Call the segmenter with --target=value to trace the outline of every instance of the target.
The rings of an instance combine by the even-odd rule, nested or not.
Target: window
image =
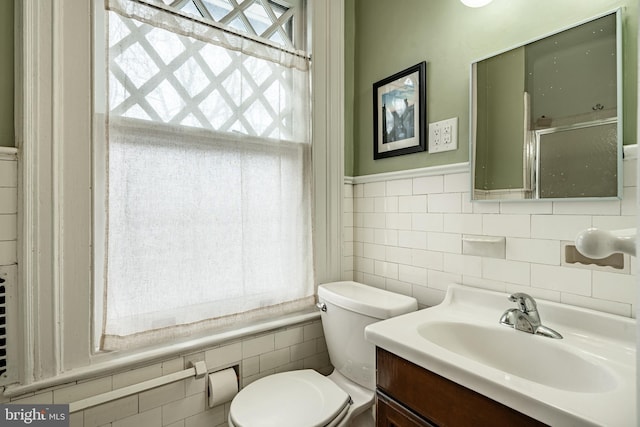
[[[293,31],[294,25],[292,21],[303,22],[301,10],[303,6],[294,7],[277,3],[269,0],[246,0],[239,5],[228,0],[167,0],[164,2],[173,7],[198,17],[202,17],[207,20],[227,25],[232,28],[244,33],[257,36],[287,47],[300,47],[302,40],[297,40]]]
[[[70,0],[43,3],[39,0],[22,0],[17,10],[19,46],[16,79],[17,140],[19,144],[19,232],[18,295],[8,301],[7,313],[21,312],[17,322],[8,322],[8,371],[19,383],[5,389],[5,395],[17,395],[79,379],[86,379],[165,356],[169,357],[187,346],[209,345],[233,334],[237,328],[223,334],[206,334],[211,340],[203,339],[141,350],[105,352],[96,351],[95,344],[103,330],[93,330],[94,316],[103,319],[99,306],[93,306],[95,292],[101,293],[104,254],[94,248],[104,248],[99,231],[104,229],[97,214],[101,208],[93,200],[102,200],[101,186],[106,187],[98,178],[106,176],[99,160],[107,157],[102,144],[92,145],[92,133],[102,130],[91,125],[96,105],[106,106],[108,102],[94,102],[92,94],[93,81],[105,81],[104,50],[96,51],[92,40],[105,31],[93,32],[94,21],[100,29],[104,8],[98,1]],[[309,20],[313,22],[314,65],[312,69],[313,93],[313,185],[314,263],[316,282],[339,280],[341,271],[343,132],[342,64],[344,56],[342,30],[344,6],[341,0],[309,1]],[[200,133],[212,130],[184,126],[180,129]],[[147,129],[156,127],[154,122],[147,122]],[[254,137],[243,135],[245,141]]]
[[[306,55],[247,38],[145,1],[108,0],[108,125],[104,289],[104,305],[101,344],[103,348],[116,349],[243,319],[295,310],[312,304],[314,292],[310,202],[310,116],[309,61]],[[271,3],[256,2],[235,16],[243,15],[254,30],[266,17],[254,9]],[[182,9],[194,7],[209,19],[223,1],[182,3]]]

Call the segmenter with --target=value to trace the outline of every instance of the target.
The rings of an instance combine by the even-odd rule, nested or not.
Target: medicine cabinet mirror
[[[604,198],[615,198],[621,196],[622,139],[621,14],[618,10],[551,35],[473,63],[471,67],[471,171],[473,200],[514,200]]]

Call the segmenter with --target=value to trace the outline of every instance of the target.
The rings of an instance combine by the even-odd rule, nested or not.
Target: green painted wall
[[[0,146],[14,146],[14,55],[14,38],[13,34],[14,0],[0,0]]]
[[[15,145],[14,141],[13,118],[13,0],[1,0],[0,3],[0,146],[11,147]]]
[[[346,28],[355,28],[352,52],[347,38],[345,70],[353,69],[353,79],[347,74],[345,84],[345,101],[349,111],[349,94],[353,94],[352,123],[348,112],[344,118],[347,122],[345,144],[345,174],[356,176],[469,161],[469,79],[471,62],[524,43],[619,7],[623,7],[623,48],[624,144],[636,144],[637,112],[637,47],[638,19],[637,0],[542,0],[530,1],[496,0],[486,7],[475,9],[466,7],[456,0],[346,0]],[[459,117],[459,148],[455,151],[440,153],[419,153],[373,161],[372,84],[423,60],[427,60],[427,122],[433,122],[453,117]],[[353,7],[353,22],[349,21],[349,12]],[[352,155],[353,165],[348,163]]]

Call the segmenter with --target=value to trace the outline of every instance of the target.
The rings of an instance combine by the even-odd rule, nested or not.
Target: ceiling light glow
[[[461,0],[462,3],[467,6],[475,8],[485,6],[491,2],[493,0]]]

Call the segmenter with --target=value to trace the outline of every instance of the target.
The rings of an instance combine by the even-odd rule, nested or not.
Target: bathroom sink
[[[557,339],[523,332],[499,323],[501,315],[515,304],[508,299],[509,294],[478,289],[454,284],[449,287],[443,302],[439,305],[372,324],[365,328],[365,337],[369,342],[400,357],[549,425],[612,426],[636,426],[636,320],[624,317],[538,299],[538,311],[543,324],[561,334],[563,338]]]
[[[611,391],[618,385],[615,376],[603,366],[586,359],[564,347],[561,342],[544,337],[534,336],[499,325],[491,326],[481,326],[460,322],[428,322],[418,326],[418,334],[425,339],[439,346],[480,363],[519,377],[555,388],[571,391],[589,393]]]

